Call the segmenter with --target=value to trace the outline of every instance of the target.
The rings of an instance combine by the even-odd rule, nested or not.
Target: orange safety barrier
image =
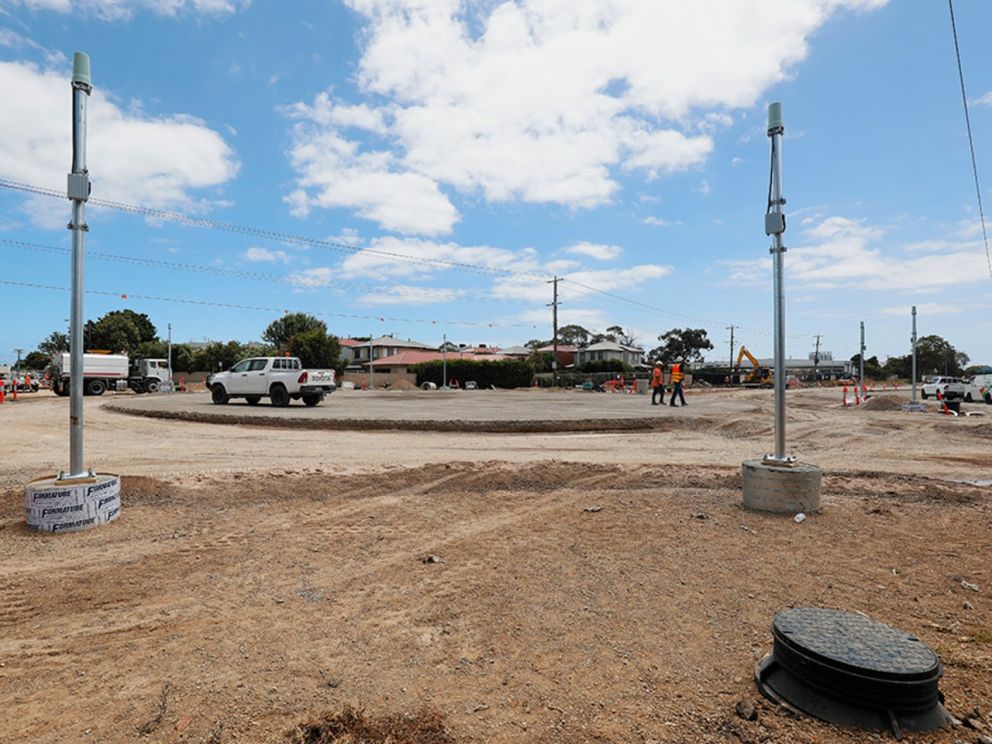
[[[848,398],[848,387],[844,385],[843,390],[843,407],[849,407],[850,405]]]

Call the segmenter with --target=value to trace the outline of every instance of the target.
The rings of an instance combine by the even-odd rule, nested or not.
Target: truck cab
[[[128,384],[129,387],[137,393],[156,393],[161,389],[164,383],[171,383],[168,360],[164,358],[139,358],[132,361]]]

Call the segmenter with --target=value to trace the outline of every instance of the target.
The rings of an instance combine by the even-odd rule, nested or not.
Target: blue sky
[[[615,324],[631,329],[646,349],[672,327],[705,327],[717,348],[709,357],[726,359],[730,333],[762,357],[772,354],[771,274],[763,223],[768,173],[767,103],[780,100],[785,114],[787,348],[790,356],[807,356],[817,335],[837,358],[857,353],[859,320],[867,323],[868,355],[907,354],[912,304],[919,306],[919,335],[939,333],[978,362],[992,363],[992,285],[981,235],[946,3],[852,0],[659,3],[652,0],[358,0],[286,3],[228,0],[6,0],[0,3],[0,88],[7,99],[0,125],[0,179],[63,191],[70,163],[69,112],[72,51],[91,55],[95,94],[90,99],[89,162],[95,197],[305,238],[303,242],[204,228],[90,205],[87,269],[87,317],[126,307],[148,314],[163,333],[171,321],[174,340],[252,340],[284,309],[318,313],[339,336],[391,333],[428,342],[510,345],[550,336],[550,276],[562,275],[560,321],[599,330]],[[0,362],[66,325],[68,292],[20,285],[69,286],[69,262],[67,249],[69,202],[0,187],[0,245],[5,261],[0,285]],[[992,6],[981,0],[956,0],[956,11],[983,196],[992,206],[992,57],[986,40]]]

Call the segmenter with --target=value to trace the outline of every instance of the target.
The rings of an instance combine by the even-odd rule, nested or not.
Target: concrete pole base
[[[54,477],[41,478],[26,485],[26,520],[28,525],[36,529],[52,532],[68,532],[88,529],[111,522],[119,517],[121,508],[120,476],[108,474],[96,474],[93,478],[71,481],[61,481]]]
[[[796,464],[788,467],[767,464],[761,460],[750,460],[742,462],[743,507],[760,511],[794,514],[801,512],[808,513],[819,510],[821,490],[821,470],[817,466],[806,464]]]

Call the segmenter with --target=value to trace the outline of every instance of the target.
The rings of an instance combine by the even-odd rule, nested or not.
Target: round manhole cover
[[[908,678],[929,677],[939,670],[940,662],[936,654],[918,639],[912,635],[860,614],[822,608],[795,608],[782,611],[774,618],[773,631],[776,640],[792,645],[795,649],[852,670],[894,678]]]
[[[913,635],[860,614],[823,608],[794,608],[781,611],[772,622],[774,652],[758,664],[757,683],[765,696],[795,711],[837,724],[872,729],[891,729],[898,734],[902,729],[922,731],[938,728],[949,722],[937,684],[943,672],[939,658],[933,651]]]

